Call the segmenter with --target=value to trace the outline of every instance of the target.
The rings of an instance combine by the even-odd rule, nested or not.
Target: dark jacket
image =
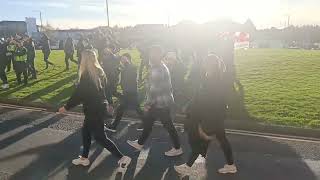
[[[220,129],[225,127],[223,127],[223,123],[226,117],[226,85],[222,77],[215,76],[211,78],[202,77],[201,80],[200,86],[197,91],[192,101],[189,112],[190,114],[190,119],[191,123],[195,125],[200,124],[205,129],[203,129],[208,135],[213,134],[217,131],[222,130]]]
[[[35,56],[35,46],[33,41],[29,41],[25,43],[25,48],[27,49],[27,53],[28,59],[36,57]]]
[[[83,111],[86,116],[89,115],[96,115],[96,116],[100,115],[104,115],[106,107],[106,104],[108,104],[108,102],[106,98],[105,85],[106,87],[106,78],[102,76],[101,77],[100,79],[102,83],[102,87],[97,87],[89,76],[89,74],[85,72],[81,77],[80,81],[78,85],[70,98],[65,106],[66,109],[68,110],[80,104],[83,104]]]
[[[47,36],[43,36],[41,39],[41,45],[43,54],[44,53],[50,53],[51,51],[50,43],[48,37]]]
[[[192,149],[192,151],[197,152],[205,156],[208,146],[209,142],[201,138],[199,134],[198,127],[200,126],[207,135],[213,135],[224,131],[224,119],[225,121],[227,111],[226,106],[226,85],[224,81],[223,77],[217,76],[213,78],[207,78],[202,76],[200,84],[193,99],[188,113],[188,117],[185,124],[185,130],[187,131],[189,143]]]
[[[123,91],[123,94],[127,94],[129,93],[136,94],[137,92],[137,70],[135,66],[131,64],[128,64],[124,66],[121,71],[121,79],[120,84]]]
[[[182,93],[184,90],[184,79],[186,71],[184,64],[179,61],[180,62],[177,62],[168,67],[170,71],[171,77],[171,79],[173,91],[175,94],[178,93]]]
[[[77,43],[76,47],[77,53],[77,57],[81,57],[81,53],[84,49],[83,38],[80,38],[78,42]]]
[[[109,81],[113,83],[118,83],[119,79],[119,75],[120,71],[119,66],[120,68],[120,58],[118,56],[111,54],[112,55],[104,56],[102,59],[102,67]]]
[[[5,65],[7,63],[6,52],[6,43],[1,43],[0,41],[0,66],[3,65]]]
[[[74,52],[74,45],[72,39],[67,39],[65,44],[64,47],[64,52],[67,54],[73,54]]]

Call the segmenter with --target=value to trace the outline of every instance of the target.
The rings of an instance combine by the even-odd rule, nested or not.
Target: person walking
[[[106,111],[106,107],[109,107],[107,99],[106,101],[105,88],[107,79],[103,70],[98,62],[96,53],[92,50],[84,50],[81,55],[82,58],[79,70],[79,83],[66,105],[60,108],[58,113],[64,113],[77,105],[82,104],[85,117],[84,123],[82,128],[82,132],[83,150],[82,155],[72,161],[73,165],[80,165],[87,166],[91,163],[88,158],[91,142],[91,136],[93,136],[97,142],[109,151],[115,156],[120,159],[118,163],[120,167],[125,168],[129,165],[131,161],[130,157],[124,155],[120,152],[115,143],[106,137],[104,131],[104,118]]]
[[[93,46],[89,43],[89,39],[85,38],[82,36],[81,36],[76,46],[78,61],[78,69],[81,63],[81,57],[82,59],[81,55],[84,50],[93,49]]]
[[[174,167],[177,172],[181,174],[187,174],[191,172],[191,167],[199,155],[206,157],[208,146],[214,135],[215,135],[224,153],[227,163],[224,167],[217,171],[222,174],[232,173],[236,173],[237,169],[234,162],[231,146],[226,136],[224,122],[227,113],[226,94],[225,87],[226,89],[227,84],[225,80],[225,66],[222,60],[215,55],[211,54],[203,62],[201,79],[200,85],[195,96],[192,101],[187,121],[185,125],[185,129],[188,135],[188,139],[191,149],[191,153],[187,162],[187,163]]]
[[[44,69],[48,69],[49,65],[54,65],[53,63],[49,61],[49,58],[51,51],[49,39],[47,35],[43,33],[41,39],[41,45],[45,63],[46,63],[46,68]]]
[[[28,75],[32,74],[32,79],[37,79],[36,71],[34,63],[35,57],[35,46],[33,41],[31,37],[29,38],[25,41],[25,46],[27,50],[27,63]]]
[[[81,35],[76,45],[77,54],[78,60],[78,67],[80,65],[81,59],[81,53],[84,49],[84,44],[83,43],[84,39],[82,35]]]
[[[69,70],[69,60],[75,63],[76,63],[78,62],[74,60],[74,46],[73,41],[71,37],[68,37],[66,41],[64,46],[65,58],[66,70]]]
[[[102,60],[102,66],[106,75],[108,79],[107,89],[109,90],[111,98],[112,100],[112,96],[119,96],[119,94],[117,92],[117,87],[119,82],[120,66],[120,57],[113,53],[112,49],[113,51],[114,46],[112,46],[104,49],[104,52]]]
[[[3,40],[0,40],[0,79],[1,79],[3,83],[1,87],[3,88],[1,89],[8,89],[9,87],[8,81],[5,70],[7,65],[7,59],[6,55],[7,49],[6,43],[3,38]]]
[[[183,107],[186,102],[188,98],[186,97],[188,97],[185,92],[186,87],[185,86],[185,80],[186,68],[179,58],[176,52],[168,52],[165,60],[170,72],[174,98],[176,104],[175,108],[175,112],[180,113],[182,112]]]
[[[15,71],[18,84],[20,84],[22,83],[21,79],[21,75],[23,74],[24,80],[24,85],[27,85],[28,81],[27,66],[27,49],[23,46],[23,42],[19,43],[17,43],[17,47],[16,50],[14,54],[14,60],[13,65],[14,63],[14,69]]]
[[[172,107],[174,103],[174,97],[173,99],[171,80],[169,71],[166,65],[162,62],[163,56],[163,52],[161,46],[152,46],[150,50],[150,60],[151,66],[149,74],[149,80],[148,85],[147,98],[144,109],[145,109],[145,114],[143,122],[143,131],[141,135],[138,140],[134,141],[127,140],[128,144],[138,150],[142,150],[144,144],[152,131],[152,127],[155,121],[159,119],[168,132],[170,136],[173,143],[173,148],[167,152],[165,152],[165,156],[178,156],[183,154],[178,134],[174,126],[172,121],[170,112]]]
[[[120,77],[121,79],[120,83],[123,93],[120,98],[120,104],[115,113],[116,115],[115,119],[111,124],[107,126],[107,130],[111,131],[112,132],[116,132],[116,129],[120,122],[124,113],[129,106],[133,107],[136,111],[140,118],[143,118],[143,112],[140,107],[138,100],[137,76],[137,70],[135,66],[132,63],[130,54],[126,53],[122,55],[121,59],[121,63],[123,66]],[[137,129],[142,130],[143,128],[141,124]]]
[[[16,50],[17,47],[16,46],[15,41],[11,38],[7,40],[9,41],[6,48],[7,50],[6,54],[7,58],[7,72],[10,72],[11,70],[11,64],[13,63],[14,59],[14,54]]]

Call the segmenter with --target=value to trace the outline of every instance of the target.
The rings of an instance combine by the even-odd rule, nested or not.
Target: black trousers
[[[73,53],[65,53],[65,61],[67,71],[69,68],[69,60],[77,64],[77,60],[76,62],[74,59]]]
[[[27,84],[28,80],[27,67],[27,63],[24,61],[18,61],[14,62],[14,67],[16,74],[16,76],[18,84],[21,84],[22,80],[21,82],[21,76],[23,73],[24,80],[24,84]]]
[[[48,68],[49,63],[51,65],[53,65],[53,63],[49,61],[49,57],[51,52],[49,51],[47,52],[48,51],[43,52],[44,58],[44,60],[46,64],[46,68]]]
[[[121,96],[120,100],[120,104],[118,108],[116,110],[116,115],[115,119],[112,124],[112,128],[116,128],[119,125],[120,121],[121,120],[124,113],[130,106],[134,107],[137,113],[140,117],[141,118],[143,118],[143,112],[140,107],[138,100],[138,94],[136,93],[125,93],[125,94]]]
[[[151,133],[154,122],[159,118],[159,119],[168,132],[173,143],[173,145],[175,149],[179,149],[181,145],[180,144],[179,137],[177,132],[174,126],[172,121],[169,107],[167,108],[156,108],[152,107],[145,115],[143,121],[143,129],[144,127],[142,134],[138,140],[139,145],[143,145]]]
[[[230,144],[226,136],[225,131],[226,130],[220,130],[222,131],[217,131],[215,135],[223,151],[227,164],[230,165],[234,164],[234,162],[231,145]],[[201,155],[205,156],[207,154],[199,151],[198,152],[199,148],[193,148],[187,163],[187,164],[190,168],[194,163],[200,154]],[[206,148],[206,152],[207,151],[210,141],[207,141],[199,138],[197,144],[203,148]],[[189,141],[194,137],[192,137],[189,136]]]
[[[8,82],[5,70],[6,68],[6,63],[2,62],[0,62],[0,79],[2,80],[3,84],[8,84]]]
[[[12,54],[11,56],[7,56],[7,71],[9,72],[11,69],[11,64],[13,63],[14,57]]]
[[[91,116],[86,115],[82,129],[82,134],[83,148],[82,157],[83,157],[87,158],[88,156],[91,144],[91,137],[93,136],[96,141],[102,146],[112,153],[115,156],[122,159],[123,155],[119,150],[115,144],[114,142],[107,138],[104,132],[104,127],[103,116],[95,115],[89,115]]]
[[[33,56],[28,56],[27,63],[28,74],[31,74],[33,78],[36,78],[36,70],[34,64],[34,62],[35,56],[31,55]]]

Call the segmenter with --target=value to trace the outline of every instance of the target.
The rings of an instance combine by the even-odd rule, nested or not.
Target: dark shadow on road
[[[79,132],[75,132],[60,142],[55,144],[51,144],[33,148],[8,157],[1,158],[0,160],[2,161],[19,158],[21,156],[31,155],[33,154],[38,156],[33,162],[10,177],[10,180],[21,180],[21,179],[25,180],[48,179],[49,176],[50,178],[50,174],[53,174],[65,168],[70,165],[70,160],[78,155],[80,145],[79,140],[77,140],[79,136]]]
[[[234,175],[221,175],[217,173],[217,170],[222,167],[225,163],[223,154],[219,146],[215,141],[211,143],[208,153],[206,164],[207,174],[206,180],[220,179],[223,180],[258,180],[298,180],[318,180],[317,179],[312,171],[295,150],[287,144],[274,140],[268,138],[260,137],[236,136],[232,135],[231,143],[238,168],[238,173]]]
[[[211,144],[208,153],[207,161],[204,165],[207,170],[206,174],[199,173],[199,177],[188,177],[191,179],[205,179],[212,180],[216,179],[227,180],[302,180],[318,180],[308,165],[303,160],[296,151],[287,141],[271,139],[264,137],[255,137],[236,135],[228,135],[232,145],[239,172],[234,175],[219,175],[216,170],[224,165],[224,157],[215,139]],[[33,148],[7,157],[2,157],[0,161],[8,161],[11,159],[16,159],[22,156],[36,155],[35,160],[15,174],[9,179],[16,180],[29,180],[48,179],[52,178],[62,180],[110,179],[117,171],[117,163],[118,159],[109,154],[103,159],[99,159],[99,156],[104,153],[102,147],[93,142],[92,146],[93,152],[89,157],[92,163],[97,157],[101,163],[91,169],[88,167],[79,167],[71,165],[71,160],[77,157],[81,143],[81,132],[77,131],[64,139],[60,142]],[[133,180],[157,180],[164,179],[169,180],[180,179],[172,166],[179,165],[185,162],[189,154],[189,148],[185,135],[181,136],[182,145],[185,152],[183,156],[175,158],[168,158],[164,156],[164,152],[170,148],[171,144],[169,138],[163,133],[167,133],[159,126],[155,126],[154,130],[145,147],[150,152],[141,155],[126,144],[127,139],[136,139],[140,133],[136,132],[136,125],[130,124],[123,122],[119,128],[119,132],[111,136],[124,154],[133,158],[132,162],[125,174],[116,175],[116,179]],[[7,143],[16,141],[38,130],[47,126],[61,117],[56,117],[36,126],[32,129],[24,131],[6,141]],[[193,169],[193,171],[199,171],[199,169]],[[121,128],[125,128],[122,133]],[[189,179],[187,177],[182,179]]]
[[[27,125],[31,123],[41,117],[41,113],[36,111],[30,111],[27,113],[25,113],[15,117],[9,120],[1,121],[0,122],[0,134],[3,134],[10,131],[15,129],[24,125]],[[10,112],[9,110],[8,112]]]
[[[22,139],[31,134],[44,128],[47,128],[48,126],[57,122],[64,117],[66,116],[64,115],[58,114],[60,115],[56,115],[47,120],[46,120],[43,122],[41,122],[38,124],[33,125],[14,135],[4,139],[1,141],[0,142],[0,149],[2,149]]]

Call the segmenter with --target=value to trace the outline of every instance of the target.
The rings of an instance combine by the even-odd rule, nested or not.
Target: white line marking
[[[141,151],[138,157],[137,162],[136,168],[134,173],[134,177],[136,177],[140,171],[144,166],[146,162],[146,158],[147,159],[149,154],[150,148],[146,149],[141,150]]]
[[[287,136],[289,137],[283,136],[281,134],[281,136],[274,134],[261,134],[254,132],[244,131],[244,132],[232,130],[227,130],[227,133],[230,134],[240,135],[247,136],[258,137],[267,138],[276,139],[292,141],[302,142],[315,143],[319,143],[320,145],[320,140],[318,140],[314,138],[311,138],[314,140],[308,139],[303,139],[303,137],[293,137]]]

